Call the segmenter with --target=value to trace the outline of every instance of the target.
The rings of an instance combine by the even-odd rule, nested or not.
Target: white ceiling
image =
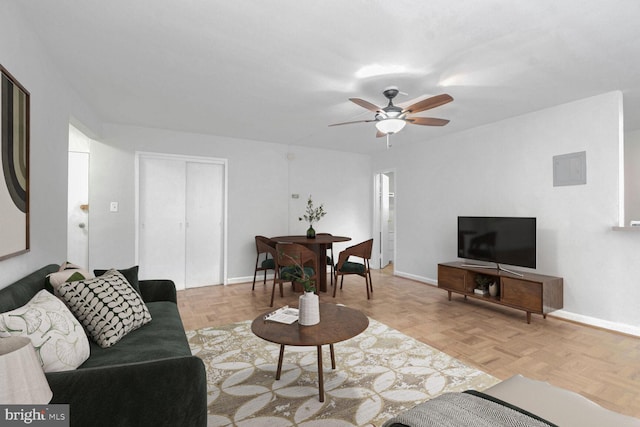
[[[377,139],[373,122],[328,128],[331,123],[372,118],[374,114],[348,101],[348,97],[359,97],[384,107],[383,88],[394,84],[409,95],[396,99],[404,102],[422,95],[451,94],[455,101],[418,115],[451,119],[446,127],[409,126],[392,138],[393,144],[425,143],[443,135],[613,90],[623,91],[626,130],[640,129],[640,0],[414,0],[312,0],[14,0],[68,81],[104,121],[366,153],[385,149],[384,137]],[[404,67],[404,71],[363,78],[355,76],[360,69],[371,64]]]

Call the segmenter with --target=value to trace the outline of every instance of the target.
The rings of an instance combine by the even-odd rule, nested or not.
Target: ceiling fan
[[[335,126],[358,123],[376,122],[377,133],[377,137],[387,136],[398,132],[403,129],[406,123],[429,126],[445,126],[450,120],[436,118],[424,117],[414,117],[413,114],[437,107],[453,101],[453,99],[450,95],[446,94],[437,95],[414,103],[404,108],[394,105],[392,100],[398,95],[399,91],[397,87],[389,87],[383,91],[383,95],[389,100],[387,107],[382,108],[365,100],[358,98],[349,98],[349,100],[362,107],[376,113],[374,119],[353,121],[333,124],[328,126]]]

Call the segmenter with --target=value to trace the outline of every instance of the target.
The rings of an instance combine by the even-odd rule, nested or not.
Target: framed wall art
[[[29,93],[5,68],[0,65],[0,148],[1,160],[0,167],[2,171],[0,175],[0,260],[25,253],[29,250],[29,134],[30,130],[29,121],[30,108],[29,101]]]

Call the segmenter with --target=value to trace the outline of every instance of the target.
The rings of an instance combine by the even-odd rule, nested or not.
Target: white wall
[[[640,221],[640,130],[625,133],[625,151],[624,155],[625,159],[625,221],[624,225],[628,227],[631,220]]]
[[[289,226],[288,230],[293,234],[305,234],[309,224],[298,219],[305,213],[307,200],[310,194],[316,208],[322,203],[327,214],[319,223],[313,225],[316,232],[326,232],[336,235],[348,236],[353,239],[349,242],[334,244],[334,253],[337,258],[337,252],[349,246],[371,238],[372,230],[372,200],[373,188],[370,156],[325,150],[289,146],[288,151],[292,155],[289,161]],[[292,199],[291,194],[299,194],[299,199]]]
[[[124,268],[135,264],[135,152],[139,151],[215,157],[228,159],[228,267],[227,274],[229,283],[245,281],[252,277],[255,263],[255,249],[254,236],[258,234],[270,236],[289,234],[304,234],[307,226],[296,219],[303,214],[307,196],[311,193],[317,204],[323,203],[328,213],[316,227],[317,231],[348,235],[356,242],[369,237],[371,225],[370,157],[368,156],[199,134],[108,124],[100,141],[91,144],[90,206],[90,268],[116,267]],[[119,201],[119,213],[108,212],[110,201]],[[291,193],[299,193],[300,199],[291,199]]]
[[[0,2],[0,62],[30,93],[31,112],[30,119],[31,132],[30,147],[30,253],[0,261],[0,288],[49,263],[62,263],[66,256],[67,176],[69,122],[73,116],[95,130],[99,130],[100,125],[90,107],[81,101],[58,72],[40,42],[31,31],[14,4],[10,2]]]
[[[435,284],[438,263],[456,260],[456,217],[460,215],[535,216],[538,220],[538,273],[564,277],[564,311],[556,314],[634,333],[640,332],[640,286],[636,284],[640,271],[637,255],[640,251],[640,234],[611,230],[618,222],[618,166],[621,136],[622,95],[617,91],[502,121],[438,139],[408,146],[396,143],[392,149],[373,157],[373,170],[396,169],[396,214],[397,238],[396,271],[402,275]],[[552,187],[552,156],[579,151],[587,151],[587,185]]]

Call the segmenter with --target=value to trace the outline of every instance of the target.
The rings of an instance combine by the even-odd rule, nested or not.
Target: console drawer
[[[466,271],[461,269],[448,267],[440,265],[438,267],[438,287],[463,292],[465,292],[465,283]]]
[[[502,280],[502,290],[501,299],[503,303],[521,308],[531,312],[542,313],[542,285],[538,283],[503,277]]]

